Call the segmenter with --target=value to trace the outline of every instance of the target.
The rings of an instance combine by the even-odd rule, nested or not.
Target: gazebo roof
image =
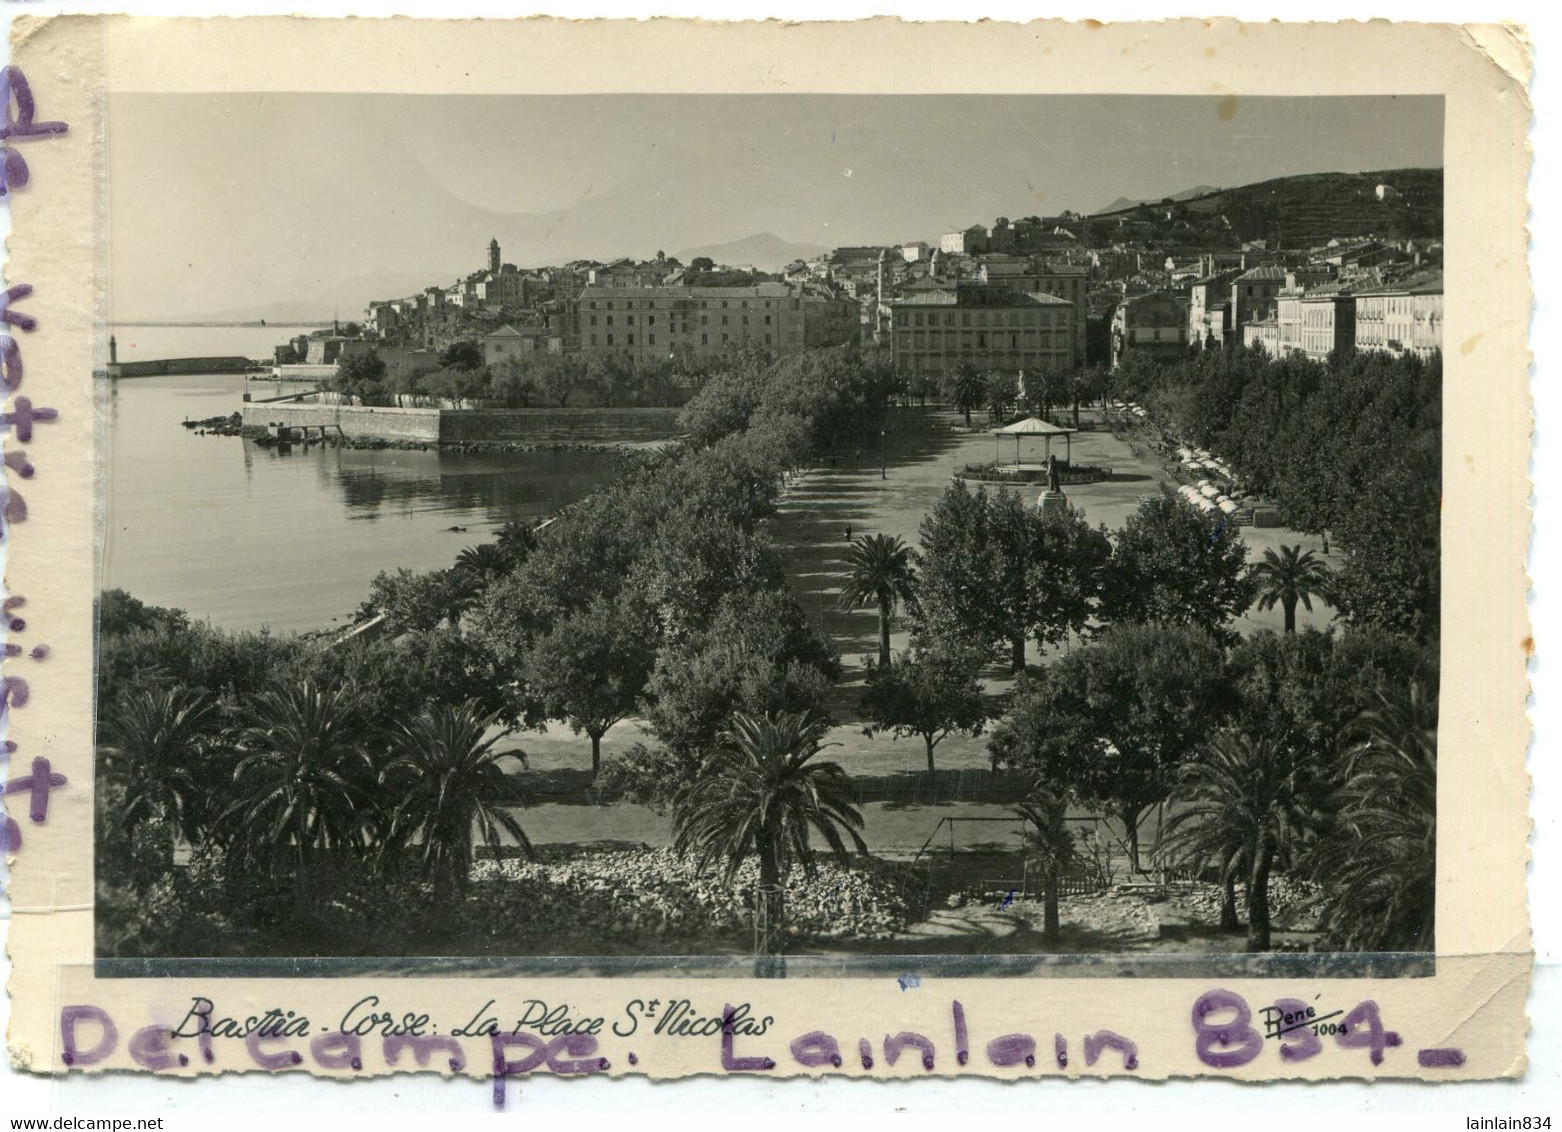
[[[994,430],[995,434],[1020,436],[1021,435],[1048,436],[1070,434],[1077,430],[1054,425],[1033,415],[1007,426]]]

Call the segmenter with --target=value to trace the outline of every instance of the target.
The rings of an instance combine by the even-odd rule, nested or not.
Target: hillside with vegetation
[[[1442,169],[1403,169],[1356,173],[1318,173],[1278,178],[1181,200],[1169,197],[1158,203],[1142,204],[1080,220],[1076,235],[1090,242],[1112,242],[1115,229],[1130,227],[1134,238],[1152,242],[1220,246],[1261,239],[1286,247],[1315,245],[1333,238],[1373,235],[1396,239],[1438,237],[1442,235],[1443,177]],[[1379,199],[1377,189],[1381,184],[1391,188],[1385,199]]]

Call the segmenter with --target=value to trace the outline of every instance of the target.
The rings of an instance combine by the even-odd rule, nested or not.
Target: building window
[[[654,333],[648,335],[647,339],[648,345],[655,346],[655,337]]]
[[[634,346],[634,338],[633,334],[626,335],[626,345],[630,346]]]
[[[767,314],[764,317],[764,325],[771,325],[771,315]],[[768,302],[766,305],[769,306]]]
[[[589,318],[589,322],[591,326],[597,326],[597,316],[591,315]]]
[[[700,336],[701,345],[709,345],[709,335],[703,332]]]
[[[647,325],[655,325],[655,314],[647,315]]]
[[[614,336],[611,334],[606,334],[606,345],[611,347],[614,343]]]
[[[613,325],[613,315],[606,315],[606,325],[611,326]]]

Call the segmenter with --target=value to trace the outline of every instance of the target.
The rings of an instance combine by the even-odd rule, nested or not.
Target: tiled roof
[[[1022,293],[1002,288],[1001,287],[944,287],[933,290],[921,290],[890,301],[895,306],[947,306],[974,309],[997,307],[1017,307],[1036,306],[1073,307],[1071,302],[1045,293]]]
[[[1244,280],[1261,281],[1285,281],[1286,271],[1281,265],[1269,264],[1253,268],[1238,276],[1238,281]]]
[[[1443,280],[1441,271],[1434,271],[1410,276],[1397,281],[1362,289],[1356,293],[1362,295],[1410,294],[1443,294]]]
[[[743,286],[724,287],[667,285],[639,287],[590,284],[581,291],[582,297],[618,299],[685,297],[690,298],[710,298],[729,299],[802,297],[798,289],[787,284],[770,282]]]

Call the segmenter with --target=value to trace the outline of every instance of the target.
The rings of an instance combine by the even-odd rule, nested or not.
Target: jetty
[[[246,373],[266,369],[264,365],[246,357],[234,356],[212,356],[133,361],[124,362],[110,361],[102,372],[110,379],[179,375],[234,374]]]

